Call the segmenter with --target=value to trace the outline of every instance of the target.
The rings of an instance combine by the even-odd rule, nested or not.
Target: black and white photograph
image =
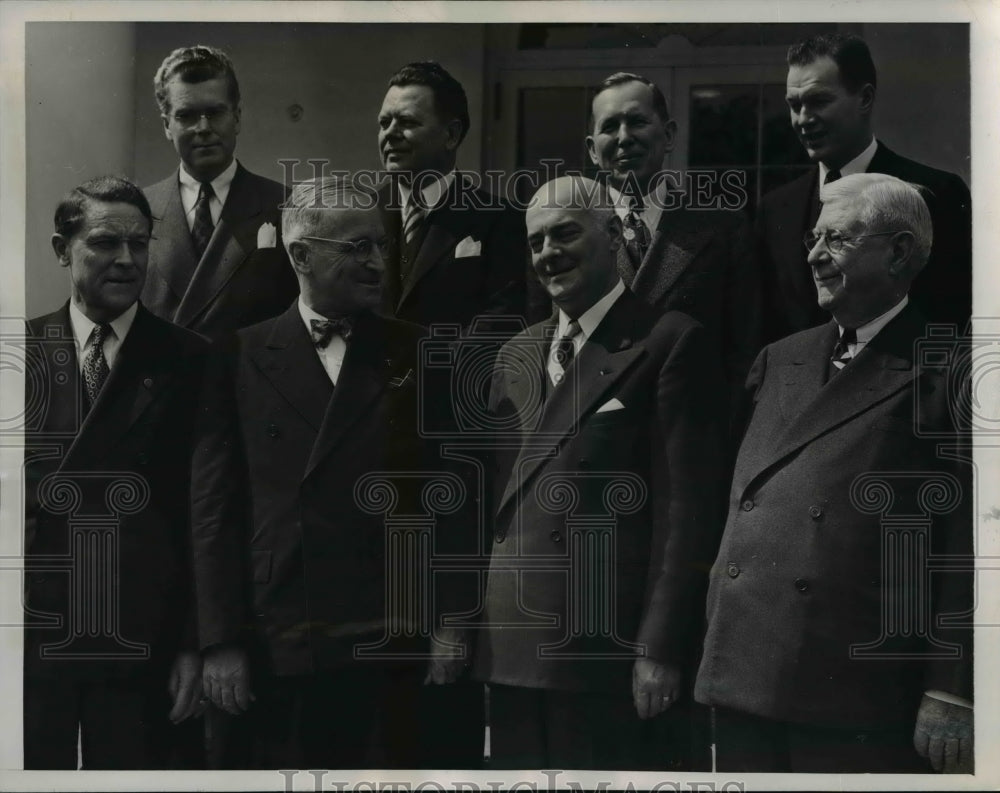
[[[850,3],[664,0],[625,2],[8,2],[0,10],[0,790],[763,790],[995,789],[998,687],[989,673],[1000,656],[1000,275],[994,262],[1000,9],[995,1]]]

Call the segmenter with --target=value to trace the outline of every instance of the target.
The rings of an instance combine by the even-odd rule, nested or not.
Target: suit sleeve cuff
[[[925,692],[926,696],[948,703],[972,709],[974,707],[973,702],[963,697],[938,690],[929,690]]]

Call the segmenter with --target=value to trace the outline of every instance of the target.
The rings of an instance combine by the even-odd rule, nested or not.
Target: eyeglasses
[[[845,235],[835,230],[819,232],[812,230],[805,232],[803,242],[807,251],[811,252],[819,242],[823,241],[828,251],[833,255],[840,255],[848,245],[858,240],[866,238],[890,235],[900,233],[899,230],[857,235]]]
[[[171,114],[171,119],[177,124],[186,128],[192,128],[198,125],[201,119],[205,118],[209,125],[224,121],[232,111],[228,106],[221,106],[202,111],[178,111]]]
[[[381,257],[385,257],[389,247],[388,237],[383,237],[376,241],[366,238],[353,241],[332,239],[313,236],[302,236],[301,239],[331,243],[340,246],[340,253],[351,254],[356,262],[363,263],[368,261],[372,258],[373,251],[377,248]]]

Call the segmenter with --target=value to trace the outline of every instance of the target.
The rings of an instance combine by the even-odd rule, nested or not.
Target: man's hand
[[[647,658],[638,658],[634,663],[632,688],[635,707],[640,718],[647,719],[655,717],[666,710],[677,700],[680,690],[680,672],[675,666],[662,664]]]
[[[947,773],[973,773],[974,725],[972,709],[940,700],[925,694],[918,712],[914,734],[914,747],[919,755],[929,760],[934,770]]]
[[[466,635],[461,631],[454,628],[443,628],[431,640],[432,657],[429,663],[427,674],[424,680],[425,685],[431,683],[439,685],[454,683],[470,663],[470,651]]]
[[[217,645],[207,650],[204,657],[203,682],[205,693],[217,707],[233,715],[239,715],[246,711],[255,698],[249,687],[249,666],[245,651],[234,645]]]
[[[193,716],[199,716],[203,710],[200,700],[202,696],[201,669],[201,659],[198,653],[193,651],[185,651],[178,654],[171,668],[168,680],[168,691],[172,700],[172,708],[167,716],[176,725]]]

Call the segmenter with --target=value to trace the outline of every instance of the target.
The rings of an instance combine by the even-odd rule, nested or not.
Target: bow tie
[[[349,317],[339,317],[341,318],[320,320],[310,319],[310,333],[316,348],[326,348],[334,334],[340,335],[345,342],[349,341],[353,331],[353,319]]]

